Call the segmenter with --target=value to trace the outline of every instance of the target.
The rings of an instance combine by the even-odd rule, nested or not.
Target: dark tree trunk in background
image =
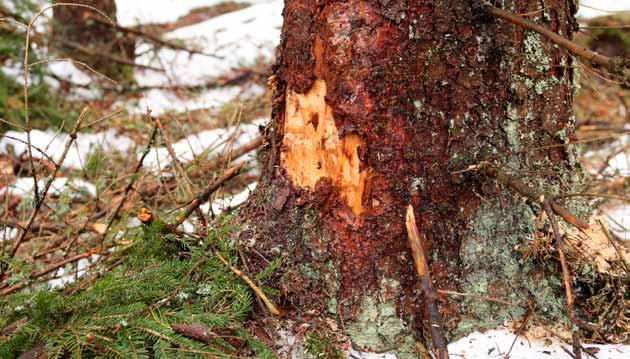
[[[475,12],[468,0],[315,1],[311,0],[286,0],[281,43],[272,84],[275,88],[273,119],[267,133],[266,165],[258,189],[242,213],[250,220],[241,234],[242,243],[252,249],[248,257],[254,265],[261,254],[269,258],[284,256],[285,272],[280,281],[285,306],[297,317],[310,311],[336,319],[359,349],[379,351],[396,349],[401,356],[415,357],[414,338],[427,331],[422,292],[414,272],[405,230],[405,208],[412,203],[423,236],[435,287],[518,302],[530,295],[548,319],[564,317],[561,282],[547,278],[543,265],[527,254],[540,208],[494,181],[473,171],[458,172],[487,159],[537,188],[551,193],[579,190],[583,176],[575,154],[561,145],[573,139],[573,62],[566,53],[535,34]],[[495,326],[507,319],[521,319],[522,309],[442,295],[439,303],[448,333],[454,337],[475,328]],[[531,19],[565,36],[572,36],[575,6],[567,0],[506,0],[504,9],[523,14],[545,8]],[[571,209],[580,214],[579,203],[565,203]]]
[[[77,6],[55,6],[53,10],[53,44],[55,48],[75,60],[83,62],[98,71],[115,80],[132,80],[132,68],[120,62],[113,61],[113,57],[133,62],[135,55],[135,39],[118,32],[114,27],[109,25],[105,18],[89,8]],[[116,22],[116,4],[114,0],[74,0],[68,1],[56,0],[52,3],[73,3],[86,5],[96,8],[109,17],[112,21]]]

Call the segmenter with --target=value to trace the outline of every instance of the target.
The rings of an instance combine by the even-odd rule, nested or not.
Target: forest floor
[[[44,11],[33,25],[29,74],[29,107],[22,96],[24,29],[0,21],[0,167],[0,238],[2,263],[0,281],[0,357],[11,358],[38,350],[52,356],[67,353],[109,357],[287,357],[296,345],[315,359],[347,355],[332,348],[331,339],[315,329],[305,328],[304,333],[272,333],[252,322],[252,316],[266,316],[269,308],[262,300],[277,295],[267,277],[282,264],[271,260],[265,272],[250,276],[254,284],[248,284],[237,269],[242,254],[230,239],[226,218],[247,199],[259,176],[256,151],[262,143],[261,134],[269,120],[271,104],[267,84],[282,23],[283,0],[250,0],[230,3],[219,0],[145,1],[118,0],[117,20],[120,26],[139,31],[131,82],[115,82],[76,62],[51,60],[64,57],[46,42],[53,10]],[[630,171],[630,90],[585,67],[581,71],[581,90],[575,102],[580,159],[586,171],[594,213],[619,247],[592,247],[594,270],[607,271],[630,246],[630,206],[627,199]],[[483,358],[568,358],[566,339],[569,335],[554,328],[537,327],[519,335],[514,334],[519,323],[510,323],[485,333],[476,332],[449,345],[452,357]],[[630,357],[627,333],[594,337],[584,343],[599,359]],[[0,0],[0,9],[30,20],[44,4],[38,1]],[[620,45],[606,40],[591,42],[595,29],[580,34],[581,41],[604,50]],[[389,354],[362,353],[345,347],[351,358],[395,358]],[[615,328],[628,326],[627,313],[621,313]],[[584,7],[582,14],[591,17],[605,13]],[[210,193],[195,207],[195,198],[206,190]],[[27,107],[33,130],[28,133],[25,112]],[[624,36],[630,49],[630,32]]]

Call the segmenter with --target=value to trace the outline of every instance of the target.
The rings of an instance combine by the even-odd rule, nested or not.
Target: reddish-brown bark
[[[558,183],[561,176],[575,168],[568,151],[560,146],[538,152],[531,148],[561,144],[571,137],[572,69],[568,54],[541,40],[532,44],[532,37],[520,28],[478,14],[469,1],[336,1],[285,0],[283,31],[273,81],[275,91],[273,121],[266,135],[270,143],[264,155],[266,166],[258,189],[243,212],[251,224],[242,232],[243,243],[255,243],[251,259],[284,253],[287,257],[282,286],[287,305],[297,312],[313,309],[325,312],[331,297],[336,299],[336,314],[343,320],[355,320],[364,298],[377,290],[383,279],[392,278],[401,284],[401,292],[381,294],[381,299],[396,302],[400,318],[414,317],[417,329],[423,324],[422,297],[406,239],[404,215],[407,204],[412,204],[417,214],[418,227],[426,240],[434,284],[439,289],[458,290],[462,276],[460,245],[476,216],[483,197],[509,206],[518,195],[473,172],[457,172],[483,160],[493,159],[540,182]],[[322,143],[314,157],[339,162],[359,158],[358,171],[332,171],[330,177],[320,173],[325,164],[305,175],[309,164],[290,164],[291,153],[304,150],[304,138],[286,135],[287,123],[296,111],[318,113],[309,121],[303,121],[304,131]],[[565,0],[546,0],[544,13],[534,19],[564,36],[572,32],[573,11]],[[292,103],[293,96],[312,96],[312,88],[325,84],[325,102],[334,123],[335,142],[317,131],[327,110]],[[366,176],[358,188],[361,200],[358,208],[342,178],[350,172]],[[461,309],[453,300],[442,298],[441,308],[450,328],[456,327]],[[513,12],[524,13],[539,9],[540,1],[514,0]],[[304,264],[318,272],[317,279],[304,274]],[[348,140],[357,145],[339,155],[338,146],[347,146]],[[553,172],[538,173],[542,163]],[[514,214],[514,227],[518,228],[518,214]]]

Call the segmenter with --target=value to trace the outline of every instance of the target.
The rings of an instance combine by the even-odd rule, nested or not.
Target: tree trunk
[[[535,218],[541,209],[503,185],[476,172],[463,170],[487,160],[546,193],[577,192],[582,184],[582,171],[572,150],[562,145],[573,139],[573,61],[565,52],[533,33],[484,15],[467,0],[406,1],[402,0],[365,1],[285,0],[282,39],[271,83],[275,92],[272,122],[266,133],[268,145],[263,155],[265,165],[259,186],[242,213],[248,220],[240,239],[250,250],[249,260],[254,268],[264,266],[261,256],[285,258],[280,287],[284,304],[296,319],[314,312],[337,320],[358,350],[395,351],[402,357],[416,357],[415,340],[428,329],[422,294],[409,249],[405,227],[405,208],[412,203],[429,260],[435,288],[519,302],[530,296],[548,319],[565,318],[561,283],[549,274],[535,257],[527,254],[535,231]],[[450,338],[476,329],[495,326],[507,319],[520,319],[524,309],[461,297],[440,295],[439,304]],[[530,18],[569,38],[574,28],[575,3],[563,0],[506,0],[504,9],[517,13],[536,12]],[[588,211],[577,203],[563,203],[578,214]]]
[[[114,0],[83,0],[61,1],[55,0],[54,3],[71,3],[89,6],[99,10],[101,14],[87,7],[83,6],[72,6],[62,5],[53,7],[53,44],[56,49],[73,59],[85,63],[97,71],[115,80],[133,81],[132,67],[121,62],[112,61],[115,57],[133,63],[135,56],[135,39],[118,32],[114,27],[108,24],[110,20],[116,23],[116,4]],[[103,18],[104,13],[109,19]]]

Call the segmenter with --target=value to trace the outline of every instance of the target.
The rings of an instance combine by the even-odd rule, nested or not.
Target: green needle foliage
[[[249,287],[216,258],[208,255],[211,244],[220,250],[226,258],[236,264],[235,252],[227,238],[228,229],[223,227],[213,231],[203,245],[187,247],[184,256],[182,251],[183,243],[163,234],[158,223],[139,232],[131,245],[112,254],[105,262],[112,263],[123,261],[117,266],[103,274],[93,273],[61,292],[42,288],[24,291],[0,299],[0,332],[10,324],[20,320],[25,321],[17,329],[0,337],[0,358],[14,358],[39,346],[52,358],[150,358],[243,357],[270,358],[274,355],[262,344],[249,335],[243,323],[252,311],[252,294]],[[171,327],[176,324],[200,324],[211,332],[212,342],[207,344],[177,334]]]

